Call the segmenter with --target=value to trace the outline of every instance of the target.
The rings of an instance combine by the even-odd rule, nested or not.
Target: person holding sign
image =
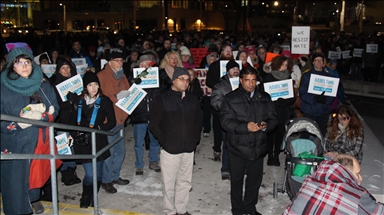
[[[372,82],[376,82],[378,78],[378,73],[379,75],[380,67],[379,69],[380,64],[378,64],[378,60],[380,59],[380,54],[376,49],[376,52],[372,51],[367,48],[371,45],[378,44],[374,41],[376,40],[371,39],[367,45],[366,49],[364,49],[363,56],[364,67],[364,71],[363,76],[364,74],[364,80],[367,81]]]
[[[229,60],[226,66],[227,74],[220,79],[219,83],[216,84],[213,89],[211,99],[211,105],[213,109],[219,112],[221,111],[221,106],[225,95],[234,90],[230,82],[230,79],[234,79],[239,77],[239,72],[240,72],[238,63],[234,60]],[[213,145],[214,154],[214,158],[217,157],[220,161],[220,156],[222,151],[223,151],[221,160],[222,162],[221,172],[222,180],[229,180],[230,178],[228,160],[228,155],[226,143],[226,134],[224,130],[222,130],[223,150],[221,149],[221,145]]]
[[[163,212],[166,214],[188,214],[187,209],[189,198],[189,194],[192,187],[192,180],[194,153],[196,146],[199,141],[202,128],[203,118],[200,103],[195,95],[187,91],[191,79],[187,69],[175,66],[172,78],[172,88],[157,97],[153,103],[153,107],[150,111],[149,120],[149,128],[157,139],[162,147],[160,151],[160,161],[163,190]]]
[[[285,124],[290,117],[290,106],[295,102],[295,98],[293,97],[291,98],[278,98],[277,100],[273,101],[278,118],[277,126],[275,130],[268,134],[267,138],[268,148],[268,157],[267,166],[280,166],[279,156],[281,149],[280,149],[285,131]],[[271,66],[271,72],[267,74],[262,82],[266,83],[291,79],[290,71],[292,70],[293,64],[291,59],[281,55],[276,57],[272,59]]]
[[[330,73],[326,72],[325,67],[324,59],[324,55],[320,53],[314,53],[312,56],[312,62],[313,66],[310,71],[303,73],[299,89],[299,95],[301,99],[301,111],[303,112],[303,116],[312,119],[316,121],[319,126],[322,135],[325,135],[328,121],[330,114],[331,109],[331,105],[335,97],[324,96],[324,91],[318,95],[308,92],[309,88],[311,75],[313,74],[322,76],[333,77]]]
[[[71,103],[76,111],[73,111],[71,115],[71,120],[77,122],[78,126],[91,128],[101,130],[108,131],[116,125],[115,115],[112,101],[106,96],[104,96],[101,89],[99,80],[96,74],[92,72],[86,72],[83,78],[83,84],[84,90],[80,96],[70,92],[67,95],[68,99]],[[82,196],[80,200],[80,208],[88,208],[88,206],[93,206],[93,175],[92,160],[88,159],[88,160],[81,159],[85,172],[83,180],[83,189]],[[76,139],[82,134],[78,132],[71,132],[71,135],[74,139],[74,154],[92,154],[92,141],[90,133],[86,134],[84,142],[81,142]],[[101,185],[104,160],[110,156],[110,151],[108,150],[97,158],[97,189],[99,190]],[[100,134],[96,134],[96,151],[99,151],[108,145],[107,135]]]
[[[123,51],[117,48],[110,50],[109,58],[109,62],[105,65],[104,69],[97,74],[100,81],[100,87],[103,91],[104,95],[108,96],[114,104],[119,100],[128,96],[129,96],[129,91],[130,85],[123,71]],[[121,179],[120,174],[121,168],[124,160],[126,151],[125,146],[124,138],[109,149],[110,150],[111,156],[105,160],[103,165],[102,188],[109,193],[116,193],[117,189],[113,186],[114,184],[123,185],[128,185],[130,181],[127,179]],[[123,125],[128,117],[127,113],[115,105],[114,108],[116,123],[116,127]],[[119,132],[112,136],[108,136],[108,142],[110,143],[119,138],[120,136]],[[124,131],[122,136],[124,137]]]

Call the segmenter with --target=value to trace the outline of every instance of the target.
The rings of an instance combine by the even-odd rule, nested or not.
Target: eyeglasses
[[[120,63],[124,63],[125,61],[126,60],[113,59],[115,60],[110,60],[112,61]]]
[[[350,120],[350,117],[348,116],[346,117],[338,117],[338,120],[341,121],[346,121]]]
[[[25,61],[18,61],[13,64],[20,67],[25,66],[31,66],[32,64],[33,63],[29,60]]]
[[[190,79],[180,78],[176,78],[178,79],[182,82],[190,83],[191,80]]]

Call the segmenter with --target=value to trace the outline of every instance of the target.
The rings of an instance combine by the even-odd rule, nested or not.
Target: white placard
[[[309,54],[310,33],[310,27],[308,26],[292,26],[292,30],[291,49],[292,50],[291,53],[294,54]]]
[[[142,88],[158,88],[159,86],[159,71],[158,67],[150,67],[147,72],[148,72],[148,76],[147,74],[145,78],[142,77],[141,80],[143,81],[139,84],[137,85],[140,86]],[[135,78],[146,68],[134,68],[133,71],[133,77]]]
[[[226,64],[227,64],[229,60],[220,60],[220,77],[224,76],[224,74],[225,76],[227,72],[226,69]],[[243,69],[242,68],[242,64],[241,60],[235,60],[239,65],[239,70]]]
[[[294,98],[293,83],[292,79],[286,79],[288,80],[277,81],[264,83],[264,88],[265,92],[269,93],[271,97],[272,101],[274,101],[278,99],[279,98],[285,98],[283,99],[290,98]]]
[[[43,64],[42,63],[41,68],[43,72],[43,74],[44,72],[49,79],[55,72],[56,70],[56,64]]]
[[[338,52],[342,52],[340,47],[338,45],[336,48],[337,53]]]
[[[284,52],[285,49],[286,50],[290,51],[291,49],[289,45],[282,45],[280,46]]]
[[[62,133],[62,134],[55,136],[56,142],[58,153],[58,154],[63,155],[71,155],[72,153],[70,148],[68,144],[68,140],[67,133]]]
[[[345,59],[351,58],[350,54],[350,50],[344,50],[346,51],[342,51],[342,58]]]
[[[118,100],[119,101],[115,103],[115,105],[124,111],[129,114],[131,114],[144,98],[146,95],[147,94],[143,89],[139,87],[135,84],[133,84],[129,89],[130,94],[128,97]]]
[[[249,55],[247,58],[247,63],[253,67],[254,67],[254,66],[250,57]]]
[[[84,58],[71,58],[72,62],[77,66],[79,65],[83,65],[86,64],[86,59]]]
[[[76,70],[78,75],[79,73],[82,77],[85,73],[86,71],[86,69],[88,66],[88,64],[83,64],[85,65],[76,65]]]
[[[239,86],[239,77],[234,77],[236,78],[231,78],[229,79],[232,89],[232,91],[238,88]]]
[[[362,57],[363,49],[355,48],[353,52],[353,57]]]
[[[328,53],[328,58],[331,59],[341,59],[341,53],[340,52],[330,51]]]
[[[83,82],[81,77],[80,74],[78,74],[56,85],[56,89],[57,89],[60,96],[63,102],[67,101],[67,100],[66,96],[69,91],[73,93],[75,93],[79,95],[82,93],[83,89]]]
[[[101,67],[99,68],[103,69],[104,67],[108,62],[106,59],[101,59],[100,62]]]
[[[51,63],[50,57],[49,56],[47,52],[43,52],[45,53],[41,53],[41,54],[34,57],[34,62],[38,65],[40,65],[40,56],[42,55],[46,55],[48,59],[48,62]]]
[[[236,51],[233,51],[233,57],[236,58],[239,51],[238,50],[234,50]]]
[[[316,94],[319,95],[325,92],[324,95],[327,96],[336,97],[337,92],[339,83],[339,78],[311,74],[310,80],[309,82],[308,93]]]
[[[366,53],[377,53],[378,51],[378,44],[367,44],[366,47]]]

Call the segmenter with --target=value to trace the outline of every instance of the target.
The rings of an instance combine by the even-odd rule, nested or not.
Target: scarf
[[[92,97],[92,98],[87,95],[84,96],[84,99],[86,103],[86,105],[89,105],[95,103],[96,99],[97,100],[99,96],[99,93],[96,97]]]
[[[32,96],[35,92],[39,90],[41,83],[43,79],[43,75],[41,70],[40,67],[33,63],[33,71],[29,77],[28,78],[20,77],[14,80],[8,79],[6,74],[10,71],[9,70],[1,73],[1,83],[2,83],[9,89],[21,95],[26,96]],[[16,78],[18,75],[14,73],[11,73],[11,78]]]
[[[338,123],[338,127],[341,133],[345,132],[347,125],[344,126],[340,123]]]
[[[290,72],[287,70],[280,71],[278,70],[272,70],[271,73],[273,77],[279,80],[285,80],[290,78]]]

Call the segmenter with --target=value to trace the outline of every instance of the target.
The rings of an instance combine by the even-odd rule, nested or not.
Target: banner
[[[319,95],[323,92],[325,92],[324,95],[327,96],[336,97],[337,92],[339,83],[339,78],[336,78],[318,75],[312,74],[311,75],[308,89],[308,93],[316,94]]]
[[[292,50],[291,53],[294,54],[309,54],[310,33],[310,27],[308,26],[292,26],[292,30],[291,49]]]
[[[208,54],[208,48],[191,48],[190,51],[192,56],[193,56],[195,68],[200,68],[200,64],[204,57],[205,58]]]
[[[145,78],[141,77],[142,82],[139,84],[137,85],[140,86],[142,88],[158,88],[159,86],[159,68],[157,67],[149,67],[147,71],[148,73]],[[133,71],[133,77],[136,78],[141,72],[145,70],[145,68],[134,68]]]
[[[129,114],[131,114],[144,98],[147,94],[143,89],[139,87],[135,84],[133,84],[129,89],[129,90],[130,93],[128,97],[118,100],[119,101],[115,103],[115,105],[124,111]]]
[[[203,91],[204,96],[211,96],[212,92],[212,89],[207,86],[206,85],[206,78],[208,69],[194,69],[194,70],[197,74],[196,73],[196,78],[199,80],[201,88]]]
[[[57,89],[60,96],[63,102],[67,101],[67,100],[66,96],[69,91],[73,93],[75,93],[79,95],[82,93],[83,89],[83,82],[81,77],[80,74],[78,74],[64,81],[57,85],[56,84],[56,89]]]
[[[42,63],[41,68],[43,72],[43,74],[44,72],[49,79],[55,72],[56,70],[56,64],[43,64]]]
[[[224,76],[224,74],[225,76],[227,72],[226,69],[226,64],[227,64],[229,60],[220,60],[220,77]],[[239,60],[235,60],[239,65],[239,70],[243,69],[242,68],[242,62]]]
[[[366,53],[377,53],[378,51],[378,44],[367,44],[366,47]]]
[[[280,98],[286,99],[287,98],[294,98],[293,83],[292,79],[286,79],[288,80],[276,81],[272,82],[264,83],[264,89],[271,97],[272,101],[274,101]]]
[[[67,133],[62,133],[62,134],[55,136],[56,142],[58,153],[60,155],[71,155],[72,153],[70,148],[68,144],[69,142],[68,138]]]

